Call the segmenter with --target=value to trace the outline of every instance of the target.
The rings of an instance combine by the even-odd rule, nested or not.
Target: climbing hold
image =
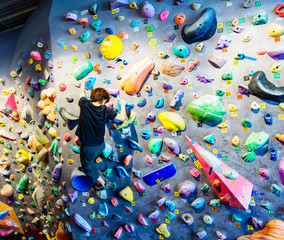
[[[184,45],[179,45],[175,47],[174,47],[172,51],[174,55],[180,58],[185,58],[190,54],[190,50]]]
[[[157,219],[159,216],[159,210],[155,210],[155,211],[148,215],[148,218],[153,219]]]
[[[246,33],[246,34],[243,39],[243,42],[249,42],[252,38],[252,37],[251,33]]]
[[[187,180],[182,183],[178,185],[178,189],[179,195],[181,198],[189,198],[189,196],[195,192],[197,188],[196,186],[197,185],[192,182],[188,180]]]
[[[192,61],[189,61],[188,64],[188,71],[190,72],[201,62],[197,59],[196,59]]]
[[[168,10],[164,10],[166,11],[161,12],[159,18],[160,16],[160,20],[163,21],[167,19],[169,15],[169,11]]]
[[[33,59],[36,61],[40,62],[42,60],[41,55],[38,51],[32,51],[30,54],[30,55],[32,58]]]
[[[92,23],[91,26],[95,31],[98,31],[101,26],[102,22],[103,21],[99,20],[97,21]]]
[[[91,226],[88,224],[86,220],[77,213],[74,213],[73,217],[73,221],[80,227],[85,231],[90,233],[92,230]]]
[[[145,191],[145,187],[142,185],[141,180],[138,180],[134,182],[134,185],[136,189],[138,192],[142,192]]]
[[[270,113],[266,113],[268,114],[265,114],[264,119],[265,123],[270,126],[273,124],[273,119],[271,114]]]
[[[283,67],[281,63],[274,63],[271,67],[271,72],[274,73],[278,73],[282,70],[282,66]]]
[[[204,42],[202,42],[198,44],[195,46],[195,49],[199,52],[201,52],[203,50],[204,46]]]
[[[152,32],[156,29],[151,25],[148,25],[145,27],[148,32]]]
[[[149,57],[147,57],[133,65],[126,75],[122,77],[120,85],[121,89],[125,91],[128,94],[134,94],[140,91],[141,88],[144,81],[155,65],[153,59]]]
[[[277,37],[281,36],[284,32],[284,28],[280,25],[276,23],[270,23],[269,25],[268,23],[267,29],[268,35],[271,37]]]
[[[138,215],[138,219],[139,223],[145,226],[149,225],[148,224],[145,219],[142,213],[139,213]]]
[[[278,170],[282,184],[284,185],[284,158],[281,158],[279,162],[278,169]]]
[[[274,135],[276,139],[282,143],[284,143],[284,134],[278,134],[278,133]]]
[[[213,145],[217,142],[216,141],[214,134],[212,133],[213,134],[206,135],[203,139],[205,142]]]
[[[133,28],[137,28],[139,23],[140,23],[140,20],[138,19],[136,20],[131,23],[131,27]]]
[[[217,24],[216,13],[214,9],[210,8],[205,8],[202,12],[198,20],[194,23],[190,25],[190,24],[185,25],[182,30],[181,34],[183,39],[186,43],[191,44],[195,42],[198,42],[210,39],[215,33],[217,28]]]
[[[127,6],[131,9],[138,9],[137,4],[134,2],[132,2]]]
[[[88,23],[88,18],[83,18],[78,21],[80,25],[83,25]]]
[[[211,225],[213,223],[213,219],[208,215],[205,215],[203,218],[203,222],[208,225]]]
[[[270,147],[270,158],[272,161],[276,161],[277,159],[277,148],[276,147],[272,147],[271,149]]]
[[[143,18],[149,19],[153,17],[154,17],[155,13],[155,9],[152,4],[147,1],[143,2],[140,6],[140,13]]]
[[[188,79],[187,78],[183,78],[180,82],[180,85],[187,85],[188,83]]]
[[[262,13],[254,14],[251,18],[251,23],[254,25],[262,25],[267,23],[268,17],[268,13],[266,12],[260,12]]]
[[[126,187],[119,191],[119,195],[126,200],[130,202],[133,202],[133,193],[130,187],[128,186],[126,186]]]
[[[175,21],[177,25],[182,25],[184,22],[186,18],[187,17],[183,14],[178,14],[177,16],[176,14]]]
[[[258,133],[253,132],[249,135],[244,145],[245,149],[250,152],[255,150],[259,148],[263,148],[267,150],[269,138],[269,135],[266,133],[262,131]]]
[[[100,46],[100,50],[103,57],[109,60],[113,60],[114,59],[121,54],[123,48],[123,44],[120,38],[115,35],[110,35],[106,37],[105,37]]]
[[[119,17],[118,15],[116,19],[119,21],[123,21],[125,18],[125,17],[120,15]]]
[[[198,198],[196,199],[191,203],[191,207],[195,209],[195,210],[203,208],[205,204],[205,200],[202,198]]]
[[[157,40],[158,39],[155,38],[151,39],[148,43],[148,44],[150,47],[154,47],[157,43]]]
[[[181,101],[184,95],[184,91],[180,90],[175,94],[175,95],[172,101],[171,101],[169,106],[172,107],[180,107],[182,105]]]
[[[239,109],[233,104],[228,104],[228,106],[227,107],[230,112],[235,112]]]
[[[237,147],[239,144],[240,140],[238,136],[236,134],[231,141],[232,144]]]
[[[74,71],[73,70],[73,75],[76,80],[80,80],[88,74],[93,70],[93,66],[91,62],[87,60],[85,63],[84,63],[78,68]]]
[[[2,187],[1,192],[1,196],[5,197],[9,197],[13,195],[14,191],[12,185],[8,184],[6,184]]]
[[[100,203],[98,207],[98,212],[102,217],[106,217],[108,214],[108,208],[106,202],[102,202],[104,203]]]
[[[179,131],[179,130],[182,131],[185,129],[185,124],[184,120],[179,114],[172,112],[163,112],[158,115],[158,117],[159,119],[163,125],[167,130],[172,132]]]
[[[228,48],[231,41],[231,40],[228,39],[226,35],[222,35],[219,39],[215,48],[215,49],[219,49]]]
[[[226,111],[222,104],[222,98],[217,96],[211,95],[206,94],[195,100],[194,100],[190,103],[189,104],[187,108],[188,112],[197,120],[201,122],[208,123],[216,123],[216,124],[221,121],[226,112]]]
[[[172,61],[171,61],[170,58],[167,59],[162,63],[161,70],[164,74],[172,77],[176,77],[176,76],[180,75],[180,74],[185,68],[179,65],[178,65]]]
[[[172,88],[172,87],[168,82],[164,81],[163,81],[162,85],[163,89],[171,90]]]
[[[209,64],[210,63],[213,67],[217,68],[221,68],[226,64],[227,60],[213,53],[208,57]]]
[[[88,10],[88,12],[94,15],[97,15],[98,9],[98,3],[94,3]]]
[[[201,5],[200,3],[192,3],[191,6],[192,10],[195,10],[196,11],[200,9]]]
[[[80,41],[83,43],[87,41],[89,39],[90,35],[90,31],[88,30],[86,31],[81,35],[79,37]]]
[[[110,34],[113,34],[113,30],[110,28],[105,28],[105,31]]]
[[[154,138],[150,139],[150,140],[148,144],[149,150],[152,154],[156,154],[156,153],[160,152],[161,148],[162,148],[163,140],[160,138]]]
[[[231,169],[227,168],[223,168],[222,170],[222,174],[225,175],[223,176],[231,180],[235,180],[238,176],[238,173],[234,171]]]
[[[181,151],[180,147],[179,146],[176,141],[170,138],[165,138],[164,137],[163,142],[175,155],[178,155]]]
[[[162,235],[166,238],[170,237],[170,233],[167,228],[167,225],[164,223],[163,223],[159,225],[160,226],[156,228],[156,231],[160,234]]]
[[[222,79],[225,80],[232,80],[233,78],[233,73],[231,72],[227,73],[226,73],[222,75]]]
[[[237,33],[238,34],[244,31],[246,29],[244,27],[240,26],[235,26],[237,27],[232,27],[233,32]]]
[[[171,34],[166,38],[163,40],[169,43],[173,42],[176,36],[176,35],[177,34],[173,33]],[[167,56],[169,57],[168,54]]]
[[[73,13],[67,13],[65,16],[65,20],[71,20],[76,21],[77,19],[77,14]]]

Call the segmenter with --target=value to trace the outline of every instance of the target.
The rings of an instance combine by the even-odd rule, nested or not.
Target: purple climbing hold
[[[229,47],[229,45],[231,41],[232,40],[227,39],[227,36],[226,35],[222,35],[217,43],[216,47],[214,48],[219,49],[221,49]]]
[[[78,197],[78,192],[76,189],[73,193],[69,193],[68,195],[70,199],[71,203],[74,203],[75,201]]]
[[[166,38],[163,40],[169,43],[173,42],[176,36],[176,35],[177,34],[173,33]]]
[[[248,94],[249,87],[248,89],[248,87],[241,84],[239,84],[238,87],[238,91],[239,93],[244,95]]]
[[[128,0],[110,0],[110,3],[111,9],[114,9],[122,7],[128,5]]]
[[[164,138],[163,141],[166,146],[176,155],[178,155],[180,152],[181,151],[179,146],[176,141],[170,138]]]
[[[140,7],[140,12],[143,18],[149,19],[150,18],[154,17],[155,13],[155,9],[152,4],[151,4],[147,1],[146,1],[142,3]]]
[[[210,79],[205,77],[198,73],[197,73],[196,77],[198,81],[205,83],[208,83],[209,81],[209,83],[214,81],[214,79]]]
[[[89,225],[85,219],[78,214],[76,213],[74,213],[73,217],[73,221],[80,227],[87,232],[91,232],[92,230],[91,226]]]
[[[53,172],[52,171],[52,176],[53,180],[58,181],[59,181],[61,175],[62,167],[62,163],[60,163],[56,165]]]
[[[246,28],[239,26],[235,26],[237,27],[232,27],[233,32],[237,33],[238,34],[244,31],[245,29]]]

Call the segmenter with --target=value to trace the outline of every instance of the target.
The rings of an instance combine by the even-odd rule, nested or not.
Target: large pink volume
[[[198,161],[202,167],[220,200],[222,204],[241,209],[247,210],[251,199],[253,184],[225,164],[216,157],[210,152],[206,150],[187,136],[185,137],[190,146],[189,153],[192,159]],[[235,176],[233,181],[226,173],[228,172],[232,172]]]
[[[151,57],[147,57],[142,60],[134,64],[130,69],[126,75],[122,77],[120,86],[122,90],[123,90],[128,94],[134,94],[140,91],[144,81],[153,68],[154,68],[155,64],[152,58]]]

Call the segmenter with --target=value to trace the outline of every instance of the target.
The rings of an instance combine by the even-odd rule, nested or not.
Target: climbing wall
[[[18,64],[22,65],[22,75],[15,77],[16,84],[11,76],[3,90],[7,91],[10,86],[14,87],[20,100],[17,106],[22,111],[28,97],[34,112],[35,124],[21,125],[3,115],[4,129],[16,136],[15,129],[28,130],[30,136],[34,134],[39,120],[37,116],[40,111],[36,106],[41,91],[36,91],[33,99],[29,94],[31,87],[26,84],[26,78],[43,79],[41,90],[53,87],[57,91],[54,102],[55,122],[46,120],[41,129],[46,131],[46,135],[53,147],[49,151],[47,165],[53,171],[60,161],[63,165],[60,180],[55,182],[45,166],[35,159],[39,156],[27,147],[27,143],[11,142],[14,150],[9,150],[8,158],[12,160],[18,148],[33,152],[34,160],[26,165],[33,168],[25,170],[30,180],[29,185],[43,185],[44,193],[49,199],[47,212],[43,215],[38,208],[28,206],[36,212],[34,217],[22,211],[28,207],[21,201],[32,202],[32,190],[22,192],[24,200],[18,201],[20,193],[14,191],[14,199],[1,197],[4,203],[9,203],[21,217],[20,222],[24,230],[26,222],[33,228],[54,236],[60,220],[68,233],[67,239],[112,239],[119,229],[123,228],[120,239],[204,239],[221,239],[214,232],[218,231],[229,239],[236,239],[243,235],[251,234],[261,228],[248,219],[253,217],[265,224],[272,219],[283,220],[283,208],[281,200],[282,183],[278,171],[278,165],[283,153],[283,144],[273,136],[277,133],[283,134],[283,111],[278,104],[283,101],[283,89],[279,89],[282,100],[269,101],[247,93],[247,87],[255,72],[263,70],[267,79],[277,87],[283,86],[282,72],[272,73],[272,65],[281,62],[273,59],[265,52],[282,46],[282,36],[269,37],[268,24],[276,23],[283,27],[283,18],[274,13],[274,9],[281,1],[254,1],[250,8],[244,8],[241,1],[199,1],[195,11],[191,6],[192,2],[185,1],[176,6],[173,1],[150,1],[155,10],[155,15],[147,20],[141,16],[140,9],[143,1],[136,1],[138,9],[132,9],[125,5],[111,9],[108,1],[97,1],[97,14],[92,14],[87,11],[95,2],[91,1],[56,1],[52,3],[49,16],[50,39],[39,31],[23,54],[16,55],[10,70],[16,70]],[[116,161],[111,161],[101,156],[100,169],[112,168],[108,181],[111,187],[107,191],[108,199],[99,199],[92,188],[82,192],[76,192],[71,183],[72,172],[80,165],[75,129],[70,130],[58,112],[61,107],[75,115],[79,115],[80,80],[74,79],[74,71],[89,60],[95,68],[85,77],[96,78],[95,87],[103,87],[114,92],[118,89],[121,97],[134,106],[130,113],[136,112],[136,119],[122,131],[115,129],[115,124],[108,124],[105,141],[112,147]],[[133,66],[148,58],[137,70],[142,71],[153,61],[155,66],[143,82],[140,91],[130,95],[121,89],[119,78],[132,71]],[[110,35],[120,35],[124,30],[122,61],[108,60],[102,56],[99,42]],[[217,28],[207,41],[200,39],[190,44],[184,42],[181,34],[183,26],[196,22],[201,24],[203,33],[211,23]],[[170,179],[154,178],[155,186],[148,186],[141,177],[141,183],[145,188],[145,192],[138,192],[134,185],[139,171],[142,176],[171,164],[175,164],[176,172]],[[197,101],[209,104],[202,109],[219,123],[197,121],[198,116],[191,106],[188,112],[187,105],[195,105]],[[16,190],[16,183],[25,173],[18,170],[21,165],[16,160],[11,162],[11,170],[15,177],[11,184]],[[176,77],[169,76],[163,69],[166,59],[176,64],[173,68],[182,70]],[[42,58],[40,72],[35,70],[37,62],[28,64],[31,51],[38,51]],[[148,144],[158,138],[165,140],[159,153],[151,154]],[[198,19],[205,8],[215,9],[217,24],[210,18],[203,17],[207,22]],[[133,201],[128,202],[119,195],[119,191],[128,186],[133,190]],[[223,182],[235,195],[226,191],[218,191],[218,183],[213,181],[218,174],[223,189]],[[74,223],[74,214],[79,215],[86,221],[84,230]],[[265,12],[269,15],[267,23],[253,26],[251,18],[265,19]],[[181,219],[184,213],[191,214],[195,222],[188,225]],[[159,233],[154,229],[165,223],[171,235]],[[99,214],[99,204],[107,204],[108,214],[104,217]],[[186,18],[182,26],[175,23],[175,16],[183,13]],[[183,91],[180,104],[170,106],[175,95]],[[227,61],[220,69],[215,67],[207,60],[215,53],[215,65]],[[129,175],[125,179],[118,175],[117,166],[123,167]],[[83,44],[78,37],[88,30],[91,35]],[[263,134],[257,136],[245,147],[246,139],[254,132]],[[55,201],[78,193],[73,202]],[[190,147],[185,136],[205,149]],[[192,191],[187,191],[177,186],[187,180],[191,181],[184,188],[190,187]],[[130,165],[124,166],[123,161],[128,154],[133,156]],[[77,20],[64,20],[67,13],[76,14]],[[271,114],[273,121],[271,125],[265,123],[265,114]],[[90,25],[100,20],[102,24],[96,32]],[[136,141],[142,150],[131,147],[128,139]],[[165,105],[161,108],[155,107],[156,101],[163,98]],[[140,136],[145,129],[149,129],[150,139]],[[160,15],[164,11],[169,11],[168,17],[161,22]],[[277,159],[272,159],[270,151],[274,147],[277,152]],[[195,48],[200,42],[204,42],[204,48],[199,52]],[[244,207],[235,208],[243,199],[248,200]],[[231,141],[236,135],[240,139],[237,147]],[[31,223],[35,216],[41,218],[38,225]],[[202,138],[214,133],[214,145],[210,136],[206,142]],[[167,202],[158,206],[157,201],[164,197]],[[66,133],[70,133],[72,138],[69,142],[64,139]],[[117,98],[112,96],[111,101],[117,109]],[[164,113],[169,122],[162,121],[160,113]],[[238,28],[233,31],[234,19],[238,20]],[[50,62],[45,56],[46,50],[51,52]],[[114,197],[118,200],[117,207],[110,202]],[[83,18],[89,19],[85,25],[78,22]],[[76,34],[69,34],[69,28],[75,28]],[[253,100],[259,109],[252,111]],[[178,114],[183,120],[173,117],[170,113]],[[37,42],[43,42],[44,48],[37,47]],[[217,201],[224,193],[223,204]],[[3,105],[8,96],[1,96]],[[175,149],[169,149],[170,143],[174,143]],[[24,92],[24,98],[20,99],[20,91]],[[204,184],[209,185],[209,191],[205,190]],[[174,41],[168,38],[175,33]],[[173,131],[168,131],[173,126],[177,126]],[[236,198],[236,203],[227,204]],[[233,169],[225,173],[224,168]],[[60,190],[57,197],[55,189]],[[51,76],[44,74],[45,69]],[[144,219],[139,220],[142,212]],[[54,147],[58,140],[58,149]],[[140,47],[133,49],[133,44]],[[258,139],[260,146],[255,146]],[[145,98],[146,104],[141,104]],[[242,195],[240,189],[246,192]]]

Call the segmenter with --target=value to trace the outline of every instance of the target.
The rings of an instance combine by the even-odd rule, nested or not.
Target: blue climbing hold
[[[156,100],[155,104],[155,108],[162,108],[164,105],[164,98],[160,98]]]
[[[45,59],[48,61],[51,57],[51,52],[50,51],[46,51],[45,54]]]
[[[94,85],[96,81],[96,78],[94,77],[89,77],[87,80],[89,81],[85,82],[85,89],[87,90],[91,90],[89,89],[93,88]]]
[[[98,43],[98,44],[102,42],[104,39],[103,37],[99,37],[96,39],[96,43]]]
[[[143,107],[147,104],[147,100],[145,99],[141,100],[137,105],[139,107]]]
[[[116,168],[118,177],[121,179],[124,178],[129,177],[129,175],[125,169],[125,168],[121,166],[117,166]]]
[[[276,161],[277,159],[277,148],[276,147],[272,147],[271,149],[270,147],[270,158],[272,161]]]
[[[128,138],[127,140],[126,140],[130,148],[134,150],[140,150],[138,151],[142,152],[142,146],[141,148],[140,144],[133,140]]]
[[[151,134],[150,133],[148,129],[143,129],[140,133],[141,137],[146,140],[150,139]]]
[[[171,201],[167,201],[166,200],[165,205],[168,207],[169,211],[173,212],[175,209],[176,208],[174,203]]]
[[[110,34],[113,34],[113,30],[110,28],[106,28],[105,31]]]
[[[272,125],[273,121],[272,115],[269,113],[267,113],[266,115],[265,113],[264,120],[267,125]]]
[[[72,151],[75,153],[79,154],[80,152],[79,148],[74,145],[71,144],[70,146]]]
[[[135,28],[139,26],[137,25],[141,22],[140,21],[138,18],[137,20],[133,21],[131,25],[131,27]]]
[[[108,214],[108,208],[106,202],[102,202],[104,203],[100,203],[98,208],[98,212],[102,217],[106,217]]]

